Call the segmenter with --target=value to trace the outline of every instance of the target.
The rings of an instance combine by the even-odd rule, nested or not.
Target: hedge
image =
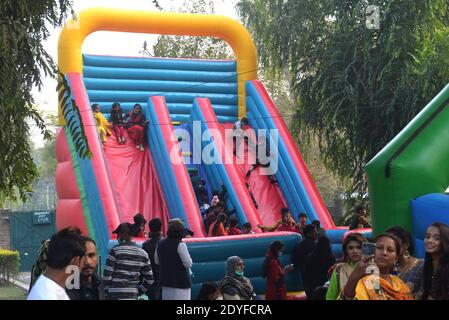
[[[5,249],[0,248],[0,279],[4,279],[7,283],[10,281],[10,277],[14,276],[14,275],[18,274],[19,268],[19,264],[20,256],[18,251],[13,251]]]

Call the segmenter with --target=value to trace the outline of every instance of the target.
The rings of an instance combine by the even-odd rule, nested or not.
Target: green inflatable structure
[[[369,191],[372,213],[373,230],[375,234],[381,233],[393,225],[400,225],[412,232],[413,228],[412,223],[411,201],[416,198],[431,193],[443,193],[449,187],[449,84],[409,123],[409,124],[372,159],[366,166],[368,177]]]

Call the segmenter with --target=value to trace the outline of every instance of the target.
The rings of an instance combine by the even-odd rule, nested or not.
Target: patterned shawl
[[[226,275],[219,285],[223,294],[235,295],[238,294],[241,298],[245,300],[249,300],[253,299],[254,293],[253,288],[249,279],[245,277],[236,275],[237,262],[241,259],[237,256],[233,256],[227,259],[226,270]]]

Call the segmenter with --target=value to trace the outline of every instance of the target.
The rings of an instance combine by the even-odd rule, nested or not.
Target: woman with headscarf
[[[243,261],[240,257],[236,256],[232,256],[227,259],[226,266],[226,276],[221,280],[220,287],[221,291],[223,295],[223,300],[253,300],[255,296],[252,284],[248,278],[244,277],[244,265]]]
[[[264,261],[263,268],[263,275],[266,279],[266,285],[265,300],[287,300],[287,295],[285,277],[286,273],[291,272],[294,268],[292,264],[288,265],[284,268],[282,268],[279,259],[284,249],[284,244],[280,241],[275,241],[271,243],[271,244],[266,257]]]
[[[145,125],[147,122],[145,116],[142,112],[141,104],[135,104],[132,111],[129,112],[125,115],[124,120],[127,121],[128,134],[134,142],[136,146],[140,151],[144,151],[143,142],[144,144],[144,139]]]
[[[184,227],[182,220],[178,219],[169,220],[168,226],[167,237],[158,243],[155,254],[155,263],[159,265],[159,275],[160,285],[162,288],[162,300],[191,300],[191,287],[190,268],[192,267],[193,263],[186,244],[182,242]]]

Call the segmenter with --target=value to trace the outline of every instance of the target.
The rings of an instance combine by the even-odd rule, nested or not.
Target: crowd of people
[[[137,299],[145,294],[150,300],[249,300],[258,299],[250,279],[244,276],[245,262],[241,257],[235,256],[228,257],[225,263],[225,277],[214,282],[203,283],[198,297],[191,297],[193,261],[183,238],[192,236],[181,219],[169,220],[165,238],[162,232],[162,220],[155,218],[148,222],[149,235],[141,247],[132,240],[137,237],[146,237],[147,222],[141,214],[135,214],[133,223],[121,223],[113,232],[117,237],[118,244],[111,249],[105,263],[103,274],[98,271],[98,258],[95,240],[83,235],[78,228],[65,228],[43,243],[37,262],[34,266],[28,299],[33,300],[108,300]],[[317,220],[307,225],[307,216],[302,216],[297,224],[288,209],[283,208],[281,222],[269,227],[258,226],[265,231],[288,231],[300,233],[303,239],[293,249],[291,263],[284,266],[280,261],[286,245],[280,241],[274,241],[268,248],[261,270],[266,282],[265,300],[287,300],[287,274],[295,270],[300,271],[292,275],[301,277],[307,300],[449,300],[449,226],[437,222],[428,227],[424,241],[425,259],[414,258],[415,245],[411,234],[400,226],[395,226],[378,235],[371,241],[358,232],[351,232],[345,237],[342,246],[343,257],[338,262],[332,251],[331,242]],[[251,226],[246,224],[240,229],[236,218],[232,216],[226,228],[227,215],[220,211],[216,220],[210,225],[209,234],[215,236],[251,233]],[[69,267],[80,270],[79,278],[66,271]],[[368,243],[374,248],[371,252],[364,250]]]
[[[125,127],[129,136],[139,150],[144,152],[145,131],[145,127],[148,122],[142,112],[142,107],[138,103],[134,105],[132,110],[123,115],[120,103],[116,102],[112,104],[109,120],[101,113],[101,106],[98,104],[93,104],[92,108],[95,120],[101,140],[103,144],[107,141],[107,136],[111,136],[111,129],[114,131],[118,143],[122,145],[127,143],[125,135]]]

